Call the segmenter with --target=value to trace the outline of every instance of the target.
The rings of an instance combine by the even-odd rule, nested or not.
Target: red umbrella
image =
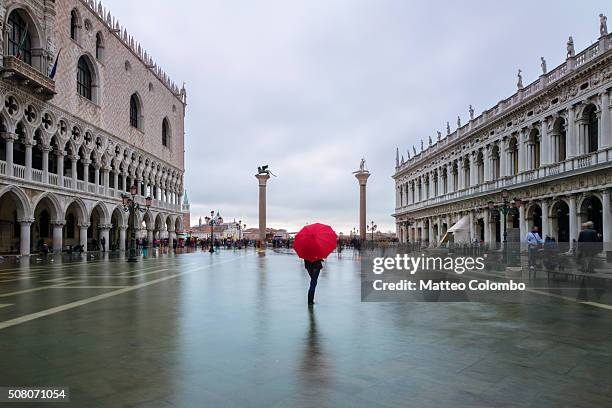
[[[294,249],[300,258],[310,261],[320,260],[326,258],[336,247],[337,239],[337,235],[330,226],[318,223],[314,223],[306,226],[301,229],[296,236],[294,242]]]

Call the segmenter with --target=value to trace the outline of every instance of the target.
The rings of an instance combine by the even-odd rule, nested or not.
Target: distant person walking
[[[102,252],[105,252],[106,250],[106,240],[104,236],[102,236],[100,240],[100,241],[102,248]]]
[[[594,224],[592,221],[588,221],[581,225],[583,229],[579,233],[577,245],[577,256],[581,264],[583,273],[593,273],[593,257],[600,251],[599,236],[597,232],[594,228]]]
[[[314,304],[314,297],[319,275],[322,268],[323,267],[322,260],[313,261],[313,262],[304,259],[305,267],[310,277],[310,286],[308,292],[308,302],[309,306]]]
[[[527,235],[526,240],[528,247],[528,265],[530,269],[536,268],[535,267],[537,263],[537,258],[538,252],[540,248],[540,245],[544,243],[538,232],[538,227],[534,225],[531,231]]]

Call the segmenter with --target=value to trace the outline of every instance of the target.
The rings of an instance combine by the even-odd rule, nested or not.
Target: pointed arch
[[[33,213],[32,207],[30,201],[25,193],[21,188],[14,185],[9,185],[0,189],[0,199],[8,194],[10,196],[15,199],[15,203],[17,208],[17,215],[20,219],[27,218],[31,218]]]

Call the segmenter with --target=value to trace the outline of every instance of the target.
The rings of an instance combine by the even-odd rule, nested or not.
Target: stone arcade
[[[544,67],[540,78],[524,87],[520,73],[516,93],[451,132],[447,126],[447,136],[406,160],[397,152],[394,178],[396,186],[396,209],[394,214],[398,238],[402,243],[418,241],[431,245],[438,243],[450,227],[461,219],[469,220],[469,237],[497,247],[502,241],[505,227],[519,228],[521,238],[534,224],[539,227],[543,236],[555,237],[567,250],[577,237],[581,222],[592,220],[603,237],[605,248],[611,250],[612,224],[610,204],[610,193],[612,186],[612,139],[610,107],[610,89],[612,85],[612,36],[600,27],[600,40],[581,52],[575,54],[570,36],[566,61],[548,72]],[[499,210],[504,189],[508,190],[513,207],[504,226]]]
[[[183,228],[181,198],[183,193],[185,88],[179,89],[153,61],[149,55],[102,5],[91,0],[10,0],[0,3],[0,19],[2,30],[0,64],[0,252],[28,254],[44,241],[56,252],[68,245],[82,244],[86,250],[90,242],[105,237],[108,248],[123,250],[129,229],[134,224],[140,236],[174,238]],[[151,209],[132,222],[122,208],[121,197],[134,183],[138,189],[137,201],[143,203],[146,196],[153,197]]]

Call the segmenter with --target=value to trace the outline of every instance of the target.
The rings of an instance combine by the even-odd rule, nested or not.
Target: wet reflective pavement
[[[119,259],[91,259],[85,262],[22,265],[0,264],[0,386],[70,386],[71,405],[87,407],[141,406],[146,407],[323,407],[509,407],[612,406],[612,311],[547,297],[537,305],[499,305],[468,303],[361,303],[359,265],[349,252],[331,256],[320,275],[314,309],[306,306],[308,277],[300,260],[290,253],[269,251],[264,256],[252,250],[161,255],[132,264]]]

